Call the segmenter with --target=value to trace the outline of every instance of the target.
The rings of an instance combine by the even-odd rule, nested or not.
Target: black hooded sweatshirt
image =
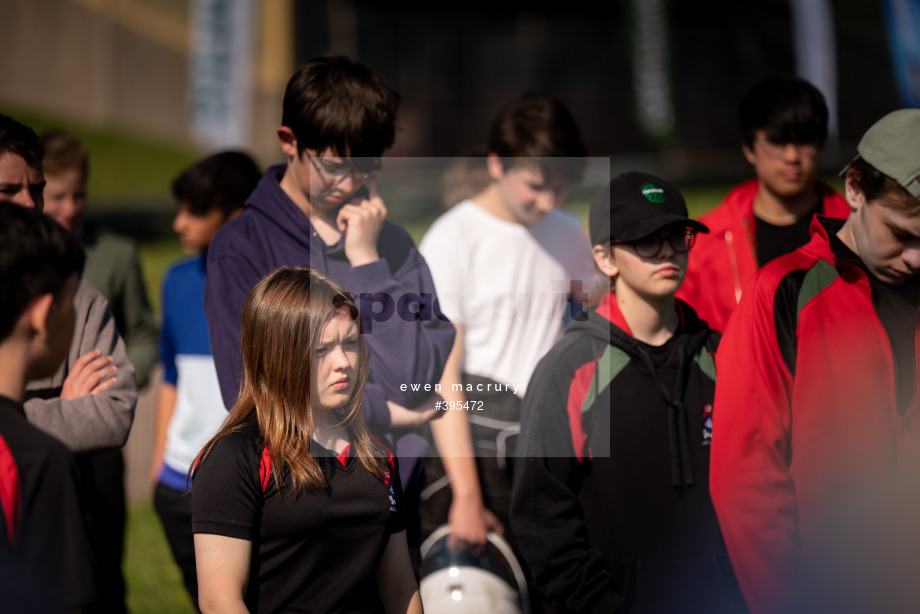
[[[541,360],[532,377],[521,412],[522,429],[513,487],[512,527],[537,586],[564,612],[744,612],[743,601],[732,573],[708,490],[709,454],[715,381],[714,353],[719,337],[685,304],[678,301],[679,329],[665,345],[655,348],[633,338],[611,292],[598,305],[568,327],[562,340]]]

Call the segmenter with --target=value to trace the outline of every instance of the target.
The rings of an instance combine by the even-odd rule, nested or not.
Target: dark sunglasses
[[[610,245],[630,245],[640,257],[647,258],[653,258],[658,256],[665,241],[667,241],[671,248],[677,253],[685,253],[689,251],[695,242],[697,231],[690,229],[682,229],[682,230],[665,235],[652,234],[633,241],[612,241]]]

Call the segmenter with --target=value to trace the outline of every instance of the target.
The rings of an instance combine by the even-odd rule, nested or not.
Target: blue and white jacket
[[[167,273],[163,282],[162,299],[163,319],[160,344],[160,358],[164,371],[164,382],[177,387],[176,406],[168,428],[163,468],[159,480],[168,487],[186,491],[186,472],[205,443],[215,434],[227,414],[221,395],[215,365],[210,348],[208,329],[204,308],[204,298],[206,253],[178,262]]]

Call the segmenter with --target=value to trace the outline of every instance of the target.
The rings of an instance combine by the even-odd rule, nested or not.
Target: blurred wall
[[[184,2],[155,3],[135,1],[3,0],[0,34],[4,49],[0,63],[0,97],[6,103],[43,113],[56,114],[98,125],[116,126],[172,141],[186,142],[187,132],[185,107],[187,43]]]
[[[283,88],[295,65],[316,54],[331,51],[346,53],[378,69],[403,96],[396,147],[391,154],[399,156],[453,156],[485,141],[490,118],[502,104],[526,91],[537,91],[559,98],[571,108],[581,124],[591,155],[650,155],[669,159],[677,175],[700,176],[748,171],[738,152],[736,106],[743,92],[759,79],[795,70],[789,0],[662,0],[663,20],[655,33],[663,42],[674,123],[668,134],[651,136],[642,132],[637,119],[635,51],[640,30],[636,25],[638,0],[573,5],[552,0],[467,0],[461,4],[434,4],[417,0],[251,0],[258,8],[252,77],[251,148],[264,164],[280,159],[274,131],[279,122]],[[116,127],[179,143],[189,143],[187,101],[190,0],[0,0],[0,103]],[[879,2],[831,0],[836,36],[841,156],[851,155],[852,143],[877,117],[899,106]]]
[[[191,145],[188,121],[189,0],[0,0],[0,103],[93,125],[119,128],[172,143]],[[280,103],[283,87],[292,69],[291,0],[266,0],[256,2],[258,12],[252,89],[253,105],[251,148],[261,159],[275,159],[277,148],[272,131],[280,118]]]

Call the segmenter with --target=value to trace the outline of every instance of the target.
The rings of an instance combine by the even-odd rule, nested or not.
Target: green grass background
[[[185,168],[194,162],[202,154],[193,148],[173,145],[123,130],[97,128],[60,118],[53,118],[23,109],[4,107],[0,111],[31,127],[39,134],[52,130],[62,130],[73,135],[81,141],[89,154],[90,166],[87,189],[93,210],[101,211],[113,208],[125,202],[136,203],[143,206],[171,206],[169,187],[173,179]]]
[[[193,614],[195,610],[183,586],[180,573],[172,558],[160,523],[151,504],[147,503],[134,503],[129,506],[124,565],[124,572],[127,585],[127,603],[129,611],[135,614]]]

